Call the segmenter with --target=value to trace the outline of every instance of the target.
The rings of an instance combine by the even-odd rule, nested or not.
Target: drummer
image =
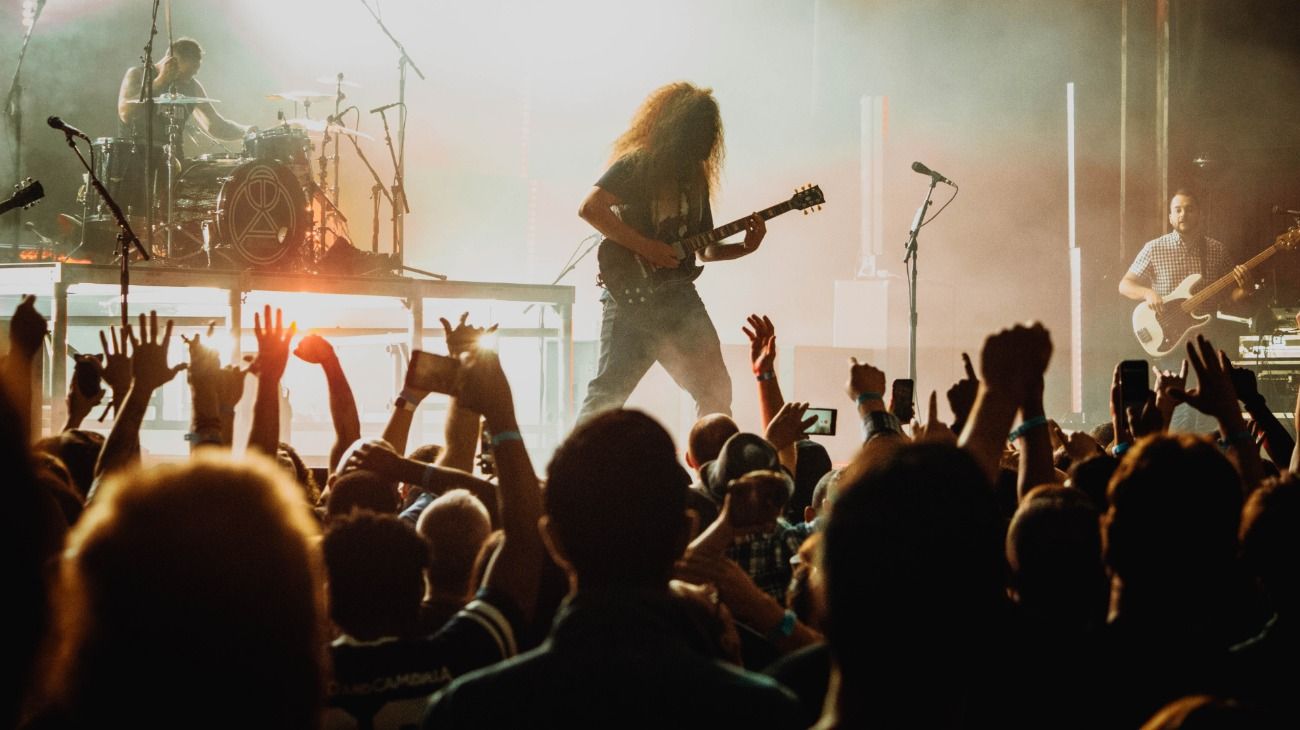
[[[193,38],[180,38],[173,43],[169,52],[154,66],[154,98],[166,93],[202,98],[207,96],[203,85],[195,78],[202,62],[202,47]],[[155,105],[156,113],[154,127],[155,144],[163,145],[167,132],[167,110],[172,109],[177,116],[177,130],[182,129],[192,110],[202,128],[213,137],[223,140],[240,139],[253,128],[226,119],[208,102],[194,104],[170,105]],[[127,70],[121,84],[117,108],[122,136],[140,138],[145,136],[145,104],[138,103],[141,91],[141,68],[137,66]],[[183,156],[178,148],[178,156]]]

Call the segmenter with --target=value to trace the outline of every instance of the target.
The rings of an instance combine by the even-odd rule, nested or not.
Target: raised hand
[[[110,327],[111,343],[102,330],[99,334],[103,353],[103,363],[102,378],[112,391],[112,398],[98,419],[102,422],[110,410],[117,412],[130,387],[132,379],[132,366],[129,354],[129,338],[126,329],[119,333],[115,327]]]
[[[756,375],[773,372],[776,353],[776,339],[774,326],[766,315],[751,314],[747,318],[748,326],[741,329],[750,341],[750,355],[752,371]]]
[[[809,403],[786,402],[767,426],[764,436],[778,452],[783,450],[802,438],[806,429],[817,422],[816,415],[805,419],[804,415],[809,407]]]
[[[986,339],[981,354],[981,368],[985,384],[989,389],[1011,395],[1017,404],[1022,404],[1026,398],[1036,394],[1041,396],[1044,374],[1050,360],[1053,349],[1049,331],[1040,324],[1036,322],[1029,325],[1018,325],[993,334]]]
[[[98,387],[95,393],[88,395],[84,393],[80,385],[81,379],[93,380],[98,384],[102,379],[102,364],[99,355],[79,354],[74,357],[75,362],[72,383],[68,389],[66,401],[68,414],[68,420],[64,430],[78,427],[85,418],[90,414],[94,407],[103,401],[106,392],[102,387]]]
[[[846,391],[849,397],[856,401],[865,393],[875,394],[876,398],[871,399],[872,401],[879,400],[881,409],[883,409],[883,397],[886,387],[886,376],[883,371],[867,363],[859,363],[854,357],[850,357],[850,368],[849,379],[846,385]]]
[[[1186,379],[1188,368],[1188,361],[1184,359],[1178,372],[1161,370],[1152,365],[1152,372],[1156,376],[1155,385],[1155,404],[1162,416],[1166,429],[1171,422],[1173,413],[1179,402],[1170,394],[1175,390],[1184,390],[1186,386]]]
[[[1055,420],[1049,420],[1048,424],[1052,434],[1054,448],[1062,448],[1069,457],[1072,462],[1078,462],[1103,453],[1101,446],[1090,434],[1084,431],[1075,431],[1067,435]]]
[[[1170,393],[1173,398],[1221,421],[1240,418],[1240,407],[1231,374],[1232,365],[1223,351],[1216,351],[1212,344],[1202,335],[1198,334],[1194,340],[1187,343],[1188,358],[1198,375],[1198,388],[1192,390],[1172,389]]]
[[[483,415],[494,431],[499,432],[505,427],[513,430],[515,419],[513,400],[509,384],[501,367],[497,352],[485,349],[480,349],[462,355],[459,382],[458,400],[463,407]]]
[[[371,439],[357,445],[349,457],[342,470],[344,472],[360,469],[373,472],[385,476],[394,476],[399,470],[404,461],[403,457],[395,452],[392,446],[380,439]]]
[[[182,341],[187,345],[189,358],[189,381],[194,388],[212,387],[216,374],[220,369],[220,361],[218,353],[213,349],[202,345],[202,335],[195,334],[192,338],[181,334]],[[215,331],[215,324],[209,324],[207,335],[210,339]]]
[[[10,321],[9,330],[10,350],[11,354],[20,354],[29,361],[41,348],[44,338],[48,332],[48,324],[44,316],[35,309],[36,295],[23,295]]]
[[[479,327],[467,324],[468,312],[463,312],[458,319],[457,325],[453,328],[449,321],[443,317],[439,319],[444,328],[445,338],[449,353],[453,357],[458,358],[461,354],[475,350],[481,337],[497,331],[498,325],[494,324],[487,328]]]
[[[306,362],[319,365],[338,358],[331,344],[318,334],[312,333],[303,337],[299,342],[293,354],[300,359]]]
[[[946,397],[954,416],[954,430],[960,431],[960,426],[965,423],[975,402],[979,387],[979,381],[968,353],[962,352],[962,357],[966,377],[958,381],[947,390]]]
[[[290,352],[290,344],[296,332],[296,323],[291,323],[287,329],[283,325],[282,309],[275,309],[274,324],[271,317],[272,309],[266,304],[262,318],[254,312],[254,330],[258,345],[258,353],[253,367],[259,378],[265,377],[277,381],[282,377]]]
[[[1248,408],[1262,403],[1264,399],[1258,389],[1257,377],[1254,371],[1233,365],[1229,362],[1231,379],[1239,399]]]
[[[170,368],[167,364],[167,357],[173,326],[171,319],[167,321],[162,336],[159,336],[158,320],[156,311],[150,311],[147,321],[143,313],[139,315],[139,336],[128,326],[126,334],[130,339],[134,354],[131,359],[133,380],[131,390],[149,393],[173,379],[175,375],[187,367],[185,362]]]
[[[937,391],[932,391],[929,399],[927,419],[924,425],[914,419],[912,423],[912,429],[915,440],[919,442],[932,442],[956,445],[957,441],[957,436],[951,427],[941,421],[938,416]]]

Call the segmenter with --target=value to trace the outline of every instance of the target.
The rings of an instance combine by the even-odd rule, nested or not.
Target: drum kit
[[[371,139],[370,135],[348,128],[332,116],[322,120],[310,118],[311,103],[342,98],[342,77],[322,79],[338,85],[339,94],[296,90],[267,95],[268,100],[294,103],[295,116],[287,119],[282,111],[275,127],[249,130],[240,152],[181,157],[181,131],[189,114],[197,105],[219,103],[217,99],[169,94],[153,98],[166,132],[153,150],[154,170],[147,170],[146,145],[142,139],[102,137],[92,143],[95,173],[141,235],[160,264],[187,267],[235,269],[255,268],[293,272],[313,272],[331,244],[343,237],[347,221],[338,208],[338,140],[343,136]],[[83,237],[75,257],[108,264],[117,254],[116,227],[102,200],[92,191],[83,188]],[[150,197],[154,202],[152,236],[145,236],[145,217]],[[296,116],[298,104],[304,106],[304,117]]]

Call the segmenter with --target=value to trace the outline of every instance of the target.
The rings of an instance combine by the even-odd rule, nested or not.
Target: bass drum
[[[293,172],[283,164],[237,159],[196,160],[182,175],[176,186],[176,221],[189,244],[179,252],[183,261],[207,252],[209,258],[208,265],[227,268],[291,269],[300,264],[301,252],[311,226],[310,209]]]

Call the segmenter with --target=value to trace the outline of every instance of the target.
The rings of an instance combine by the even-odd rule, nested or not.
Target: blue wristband
[[[786,610],[780,623],[769,632],[768,638],[773,641],[788,638],[792,635],[797,624],[797,616],[793,610]]]
[[[883,401],[883,393],[865,392],[859,395],[856,399],[856,404],[861,405],[870,400],[879,400]]]
[[[759,382],[762,382],[775,379],[776,375],[774,371],[764,371],[759,373],[756,377]]]
[[[1118,458],[1123,456],[1132,446],[1132,442],[1123,442],[1115,445],[1112,449],[1112,455]]]
[[[1048,424],[1048,420],[1045,415],[1040,415],[1029,419],[1023,422],[1010,433],[1008,437],[1008,441],[1013,443],[1020,438],[1027,432],[1036,428],[1043,427]]]
[[[517,431],[504,431],[504,432],[493,434],[490,441],[493,447],[500,446],[503,442],[512,441],[523,441],[522,435]]]

